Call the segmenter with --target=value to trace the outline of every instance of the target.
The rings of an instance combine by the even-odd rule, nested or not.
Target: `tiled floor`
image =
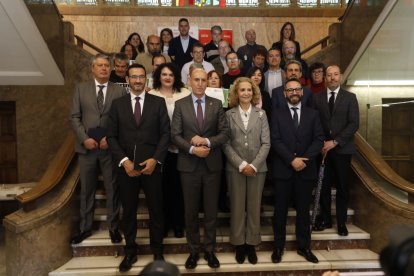
[[[4,235],[5,233],[3,225],[1,223],[0,228],[0,276],[6,276],[6,268],[5,251],[5,239]]]

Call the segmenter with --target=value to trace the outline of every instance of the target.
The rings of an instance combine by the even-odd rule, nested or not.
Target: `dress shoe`
[[[153,258],[154,256],[154,261],[159,260],[160,260],[164,261],[164,257],[162,253],[154,253],[154,254]]]
[[[137,255],[127,254],[124,258],[122,262],[121,262],[119,266],[119,270],[120,272],[124,272],[129,271],[134,263],[137,262]]]
[[[174,237],[177,238],[183,238],[184,236],[184,232],[182,228],[175,228],[174,231]]]
[[[187,269],[192,269],[196,268],[198,260],[199,260],[199,254],[197,253],[191,253],[185,263],[186,270]]]
[[[255,246],[253,245],[246,245],[246,252],[249,263],[254,264],[256,264],[258,260],[256,253]]]
[[[84,231],[79,233],[78,235],[74,236],[71,240],[71,244],[78,244],[82,242],[84,240],[92,235],[92,231],[90,230],[86,231]]]
[[[304,257],[305,257],[306,260],[313,263],[318,263],[319,261],[316,256],[312,253],[310,249],[306,248],[304,249],[298,249],[297,252],[300,255]]]
[[[337,226],[338,234],[338,235],[343,236],[348,236],[348,230],[345,224],[341,224]]]
[[[272,253],[271,258],[273,263],[280,263],[282,258],[283,253],[283,249],[276,248]]]
[[[319,222],[315,222],[315,224],[312,228],[313,231],[322,231],[329,228],[332,228],[332,223],[328,222],[320,221]]]
[[[204,258],[207,262],[208,266],[211,268],[216,268],[220,267],[220,263],[216,256],[215,256],[214,252],[205,252],[204,254]]]
[[[112,243],[120,243],[122,241],[122,237],[118,229],[114,229],[112,232],[110,229],[109,234],[110,238]]]
[[[244,263],[246,254],[245,249],[245,245],[237,245],[235,249],[235,258],[237,262],[237,263],[241,264]]]

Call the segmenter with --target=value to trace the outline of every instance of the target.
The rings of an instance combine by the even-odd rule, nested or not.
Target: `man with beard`
[[[309,210],[312,197],[312,189],[317,177],[317,166],[316,159],[322,149],[324,138],[318,112],[301,104],[301,99],[303,95],[303,89],[298,79],[288,79],[284,88],[284,94],[288,103],[288,108],[281,108],[272,111],[271,143],[273,151],[272,178],[275,189],[274,196],[274,250],[271,256],[272,262],[277,263],[281,262],[286,238],[286,223],[289,204],[292,197],[294,201],[297,213],[295,230],[297,243],[297,253],[305,258],[308,262],[318,263],[318,258],[311,252],[310,247],[311,238]]]
[[[166,104],[163,98],[145,93],[146,73],[145,68],[139,64],[133,64],[128,69],[126,78],[130,87],[130,93],[114,101],[109,114],[108,131],[108,141],[115,163],[118,167],[117,171],[121,202],[123,209],[123,227],[126,244],[124,250],[125,256],[119,267],[120,272],[128,271],[137,260],[137,246],[136,242],[137,226],[136,216],[138,204],[138,193],[143,187],[150,216],[150,245],[155,260],[163,260],[163,232],[164,228],[162,198],[162,164],[166,156],[170,138],[170,127]]]
[[[283,57],[280,66],[281,68],[285,68],[286,65],[288,61],[292,60],[296,60],[301,63],[302,70],[302,74],[301,78],[299,78],[302,84],[303,85],[307,85],[307,83],[309,79],[309,72],[307,63],[302,59],[296,59],[296,46],[294,42],[289,40],[283,43],[282,53]]]
[[[275,88],[271,91],[272,99],[272,110],[279,108],[288,107],[287,102],[285,97],[284,86],[279,87]],[[285,69],[286,73],[286,79],[300,79],[302,75],[302,68],[301,63],[295,60],[291,60],[286,63]],[[312,107],[313,105],[312,93],[308,87],[303,87],[303,96],[301,100],[302,104],[308,107]]]
[[[152,34],[147,37],[147,42],[146,44],[147,48],[147,52],[139,54],[136,59],[136,63],[143,65],[145,68],[146,72],[151,72],[153,68],[152,67],[152,60],[153,56],[161,54],[161,45],[160,37],[156,35]],[[166,54],[162,54],[165,58],[166,62],[171,62],[171,58],[167,55]]]

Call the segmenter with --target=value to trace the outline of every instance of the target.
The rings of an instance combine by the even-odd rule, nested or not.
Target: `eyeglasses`
[[[228,63],[229,62],[236,61],[240,60],[237,58],[227,58]]]
[[[128,77],[131,79],[144,79],[147,77],[144,75],[133,75]]]
[[[322,74],[323,72],[323,70],[316,70],[312,71],[312,74]]]
[[[299,87],[295,88],[289,88],[284,90],[288,93],[294,93],[292,92],[298,93],[302,91],[303,89],[302,87]]]

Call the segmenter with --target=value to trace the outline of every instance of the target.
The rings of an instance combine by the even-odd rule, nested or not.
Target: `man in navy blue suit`
[[[179,29],[180,35],[172,39],[169,46],[168,55],[172,58],[172,62],[176,64],[180,71],[185,63],[192,61],[191,52],[194,44],[199,41],[189,35],[190,26],[188,19],[182,17],[179,21]]]
[[[317,263],[319,259],[310,251],[310,243],[311,239],[309,209],[312,198],[312,189],[317,177],[317,166],[316,159],[323,146],[324,136],[318,112],[302,104],[303,90],[299,79],[288,79],[284,87],[284,93],[287,103],[287,107],[274,109],[272,115],[271,141],[273,152],[272,176],[275,189],[274,235],[275,245],[271,258],[274,263],[281,263],[286,237],[286,221],[290,198],[294,199],[297,213],[296,226],[297,253],[310,262]]]

